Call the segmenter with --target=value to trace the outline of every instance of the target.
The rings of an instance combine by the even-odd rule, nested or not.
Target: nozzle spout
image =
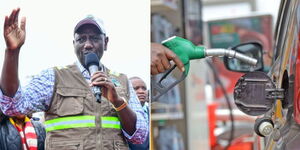
[[[257,64],[257,60],[246,55],[240,53],[233,50],[227,49],[206,49],[205,51],[205,55],[206,57],[215,56],[213,57],[217,56],[222,57],[220,56],[225,56],[239,59],[240,60],[251,65],[255,65]]]

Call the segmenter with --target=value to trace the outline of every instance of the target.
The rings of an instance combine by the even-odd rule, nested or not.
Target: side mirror
[[[256,66],[252,66],[243,62],[239,60],[234,58],[224,57],[224,64],[228,70],[234,71],[237,72],[246,72],[259,71],[263,71],[264,68],[263,63],[263,57],[262,46],[260,43],[254,42],[249,42],[247,43],[243,43],[231,48],[229,48],[238,52],[246,55],[256,59],[258,60]]]

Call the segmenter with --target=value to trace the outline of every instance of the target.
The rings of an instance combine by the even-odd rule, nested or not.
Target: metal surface
[[[186,77],[185,73],[182,73],[181,78],[171,83],[165,83],[169,81],[167,80],[165,80],[170,73],[176,68],[176,65],[174,65],[171,69],[167,70],[160,79],[156,82],[155,83],[153,79],[151,83],[153,93],[152,100],[153,101],[157,101],[159,97],[160,97],[174,87],[186,78]]]
[[[239,59],[240,60],[251,65],[256,65],[257,61],[256,59],[250,57],[240,53],[233,50],[225,49],[206,49],[205,51],[205,55],[209,57],[210,56],[225,56]]]
[[[274,84],[269,77],[265,73],[261,72],[251,72],[244,75],[240,78],[235,86],[234,93],[234,99],[235,103],[240,110],[245,113],[249,115],[256,116],[261,115],[265,113],[272,108],[273,101],[266,98],[267,94],[266,88],[267,89],[275,89],[275,85]]]
[[[272,131],[273,129],[273,125],[269,122],[265,122],[261,123],[262,124],[258,127],[260,128],[258,129],[261,134],[265,136],[269,135]]]

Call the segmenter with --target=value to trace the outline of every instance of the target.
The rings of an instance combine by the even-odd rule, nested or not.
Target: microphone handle
[[[95,98],[96,96],[96,101],[100,103],[101,101],[102,91],[101,93],[101,88],[97,86],[93,86],[92,88]],[[96,65],[92,65],[88,67],[89,71],[91,75],[95,73],[95,72],[99,70],[99,67]]]
[[[95,98],[96,96],[96,101],[100,103],[101,102],[101,98],[102,94],[100,87],[94,86],[93,85],[93,89],[92,87],[94,94]]]

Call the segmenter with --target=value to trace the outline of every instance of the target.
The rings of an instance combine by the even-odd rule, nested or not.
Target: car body
[[[282,0],[280,6],[278,17],[274,34],[274,49],[273,62],[269,71],[266,73],[268,81],[274,86],[273,90],[274,98],[272,99],[264,98],[263,100],[267,102],[271,101],[271,107],[261,115],[258,118],[264,118],[268,120],[272,123],[273,127],[267,135],[256,136],[256,142],[253,149],[278,150],[293,150],[300,149],[300,83],[300,0]],[[257,90],[252,90],[250,95],[259,95]],[[262,120],[257,119],[256,126],[258,132],[259,125]]]

